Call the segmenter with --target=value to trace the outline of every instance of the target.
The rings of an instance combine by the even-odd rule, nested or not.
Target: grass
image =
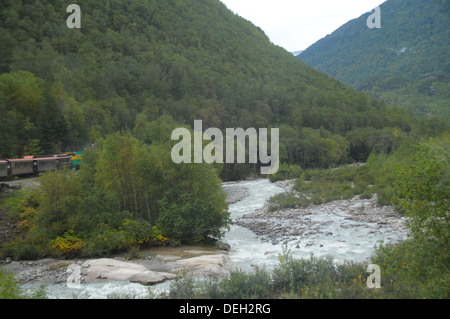
[[[292,192],[283,193],[270,198],[271,210],[277,210],[287,208],[291,208],[304,207],[313,204],[321,204],[335,200],[348,199],[358,195],[364,198],[371,198],[377,190],[381,190],[381,188],[372,186],[375,182],[373,174],[368,166],[345,166],[335,169],[314,169],[304,171],[301,177],[296,180]]]

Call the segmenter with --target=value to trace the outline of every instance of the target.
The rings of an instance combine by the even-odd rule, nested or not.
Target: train
[[[6,179],[16,177],[22,177],[37,176],[41,173],[49,171],[53,171],[66,168],[76,170],[80,169],[82,156],[82,152],[73,152],[69,153],[49,156],[25,156],[24,158],[14,159],[0,159],[0,179]]]

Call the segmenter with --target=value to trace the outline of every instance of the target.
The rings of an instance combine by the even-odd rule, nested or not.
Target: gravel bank
[[[389,206],[378,207],[376,203],[376,195],[369,199],[362,199],[358,196],[348,200],[338,200],[318,205],[311,205],[305,208],[285,209],[274,211],[270,211],[269,204],[265,204],[264,208],[249,214],[243,216],[234,222],[237,224],[250,229],[263,241],[277,244],[284,241],[295,241],[299,243],[307,241],[311,238],[318,240],[323,237],[339,235],[330,231],[330,228],[341,230],[348,230],[365,228],[368,236],[377,232],[390,232],[400,237],[405,238],[407,231],[405,224],[406,218],[395,211],[393,207]],[[329,216],[321,219],[315,219],[316,215]],[[306,242],[306,246],[315,244],[311,242]]]

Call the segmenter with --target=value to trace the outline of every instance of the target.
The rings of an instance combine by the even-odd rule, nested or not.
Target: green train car
[[[72,169],[74,170],[78,170],[80,169],[83,155],[83,152],[70,152],[65,154],[65,155],[69,155],[71,158]]]

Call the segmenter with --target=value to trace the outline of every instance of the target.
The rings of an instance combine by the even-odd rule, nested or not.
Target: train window
[[[32,162],[12,162],[11,165],[13,169],[16,168],[28,168],[32,166]]]

